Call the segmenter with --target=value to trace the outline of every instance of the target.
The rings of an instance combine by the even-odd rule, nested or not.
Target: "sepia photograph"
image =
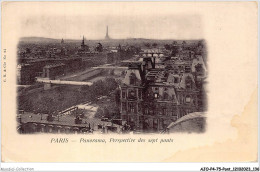
[[[81,163],[78,168],[92,166],[87,163],[129,163],[126,169],[131,170],[139,166],[130,163],[152,163],[148,170],[166,170],[172,168],[191,170],[190,162],[205,163],[195,167],[200,171],[210,171],[211,165],[206,163],[239,163],[252,162],[250,171],[257,171],[258,151],[258,33],[258,2],[144,2],[140,1],[130,2],[62,2],[3,2],[1,14],[2,23],[1,48],[1,160],[4,164],[4,168],[11,167],[11,163],[29,163],[33,162],[60,163],[68,162]],[[237,170],[237,165],[223,165],[215,164],[215,171]],[[33,165],[19,164],[18,168],[34,167]],[[108,169],[107,165],[97,165],[101,171]],[[74,170],[72,166],[61,165],[63,169]],[[52,167],[47,165],[40,170]],[[117,166],[117,170],[124,168]]]
[[[122,134],[133,133],[137,134],[144,133],[156,133],[165,134],[173,132],[204,132],[206,123],[206,91],[205,87],[207,82],[207,53],[205,40],[188,40],[162,39],[158,37],[154,39],[133,37],[139,32],[125,34],[119,39],[113,38],[114,32],[119,31],[119,27],[124,30],[135,29],[118,25],[114,19],[111,27],[107,26],[103,28],[104,38],[99,40],[87,39],[88,33],[73,33],[77,35],[83,35],[81,40],[60,38],[61,32],[57,33],[56,38],[35,37],[37,33],[21,38],[17,46],[17,119],[18,123],[17,130],[21,134],[42,132],[51,133],[79,133],[83,134],[108,133],[115,133]],[[190,20],[180,16],[183,20],[179,23],[175,22],[175,26],[181,25],[190,25]],[[143,28],[151,28],[144,24],[137,26]],[[99,27],[107,23],[93,23]],[[92,27],[90,32],[102,29]],[[153,31],[145,33],[152,36]],[[29,22],[25,27],[32,27]],[[80,24],[73,27],[81,28]]]

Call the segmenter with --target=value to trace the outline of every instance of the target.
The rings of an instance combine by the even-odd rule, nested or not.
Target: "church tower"
[[[109,35],[108,34],[108,25],[106,28],[106,34],[105,38],[106,40],[110,39]]]

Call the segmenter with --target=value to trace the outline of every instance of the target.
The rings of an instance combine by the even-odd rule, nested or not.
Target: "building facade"
[[[144,132],[159,132],[165,130],[169,124],[190,113],[202,111],[205,103],[202,97],[202,84],[206,74],[202,74],[194,69],[193,59],[189,59],[184,61],[179,60],[176,65],[170,58],[165,57],[160,60],[160,68],[157,66],[155,57],[145,57],[140,64],[136,63],[129,66],[124,79],[120,87],[121,93],[121,118],[129,124],[133,130],[140,130]],[[170,68],[165,67],[170,64]],[[199,60],[195,60],[197,64]],[[197,75],[202,76],[204,77],[198,77]],[[161,67],[163,64],[164,68]],[[202,68],[204,69],[205,65]]]

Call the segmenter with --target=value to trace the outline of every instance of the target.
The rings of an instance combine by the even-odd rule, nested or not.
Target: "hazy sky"
[[[164,14],[163,11],[156,12],[156,8],[153,8],[141,13],[139,8],[128,9],[128,7],[124,10],[112,11],[105,8],[100,6],[100,10],[91,11],[89,10],[84,10],[70,14],[66,13],[66,7],[65,9],[50,15],[48,12],[41,13],[34,15],[27,15],[22,18],[21,23],[22,36],[36,36],[53,38],[79,39],[84,35],[88,39],[103,39],[105,36],[107,24],[109,28],[109,36],[114,39],[127,38],[142,38],[165,39],[199,39],[203,38],[203,31],[201,18],[199,15],[183,14]],[[102,8],[106,9],[102,11]]]

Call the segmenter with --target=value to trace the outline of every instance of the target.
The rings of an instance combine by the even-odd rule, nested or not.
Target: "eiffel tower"
[[[108,25],[106,29],[106,34],[105,38],[106,40],[110,39],[109,35],[108,34]]]

